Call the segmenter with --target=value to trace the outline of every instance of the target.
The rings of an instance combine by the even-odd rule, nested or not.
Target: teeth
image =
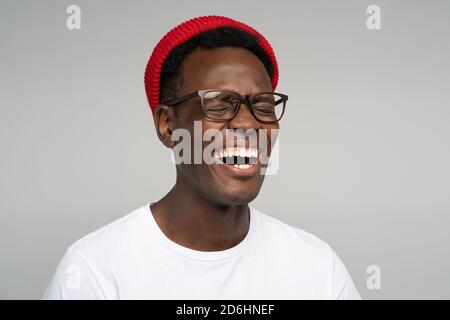
[[[250,167],[250,165],[248,164],[235,164],[234,167],[237,168],[242,169],[246,169]]]
[[[255,164],[257,159],[253,159],[258,157],[258,149],[250,148],[227,148],[229,149],[225,149],[218,151],[215,152],[215,157],[222,161],[226,163],[231,163],[235,160],[229,158],[236,157],[246,157],[251,158],[250,161],[251,164]],[[234,165],[237,168],[247,168],[251,165],[250,164],[238,164]],[[227,158],[231,160],[224,160],[224,158]]]

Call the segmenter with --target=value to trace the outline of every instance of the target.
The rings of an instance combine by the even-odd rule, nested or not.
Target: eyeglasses
[[[229,121],[235,117],[239,111],[242,102],[245,102],[253,115],[258,121],[266,123],[276,123],[281,119],[284,113],[288,96],[283,94],[271,92],[263,92],[252,95],[242,95],[233,91],[218,89],[209,89],[207,90],[199,90],[182,97],[170,100],[162,104],[169,106],[174,106],[194,97],[199,96],[201,100],[202,109],[205,116],[209,119],[216,121]]]

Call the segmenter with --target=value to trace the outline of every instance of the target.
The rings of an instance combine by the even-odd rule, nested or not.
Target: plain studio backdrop
[[[168,151],[157,139],[143,84],[144,67],[154,46],[167,31],[184,20],[201,15],[225,15],[252,25],[270,41],[279,60],[280,76],[278,91],[289,95],[286,113],[281,125],[279,173],[267,178],[259,196],[252,204],[267,214],[312,233],[327,241],[342,258],[363,298],[450,298],[450,108],[450,1],[167,1],[1,1],[0,7],[0,260],[0,298],[40,298],[59,260],[69,245],[86,234],[165,194],[175,182],[175,170]],[[81,10],[81,30],[69,30],[66,25],[68,5],[77,4]],[[368,5],[377,4],[381,10],[381,30],[369,30],[366,25]],[[381,288],[369,290],[367,268],[374,265],[381,271]]]

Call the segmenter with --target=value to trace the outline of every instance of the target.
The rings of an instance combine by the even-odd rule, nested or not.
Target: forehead
[[[201,89],[205,89],[220,88],[232,90],[245,94],[249,94],[262,91],[271,91],[272,89],[270,78],[262,62],[258,57],[248,50],[242,48],[224,47],[222,48],[206,49],[198,48],[188,55],[185,60],[182,67],[184,88],[188,91],[193,91]]]

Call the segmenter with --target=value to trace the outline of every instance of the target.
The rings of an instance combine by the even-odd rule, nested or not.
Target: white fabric
[[[250,212],[250,226],[246,237],[237,245],[227,250],[210,252],[193,250],[178,244],[168,238],[161,230],[155,220],[147,204],[110,224],[84,237],[73,244],[65,253],[43,297],[45,299],[361,299],[343,263],[332,249],[323,241],[301,229],[290,226],[251,207]]]

